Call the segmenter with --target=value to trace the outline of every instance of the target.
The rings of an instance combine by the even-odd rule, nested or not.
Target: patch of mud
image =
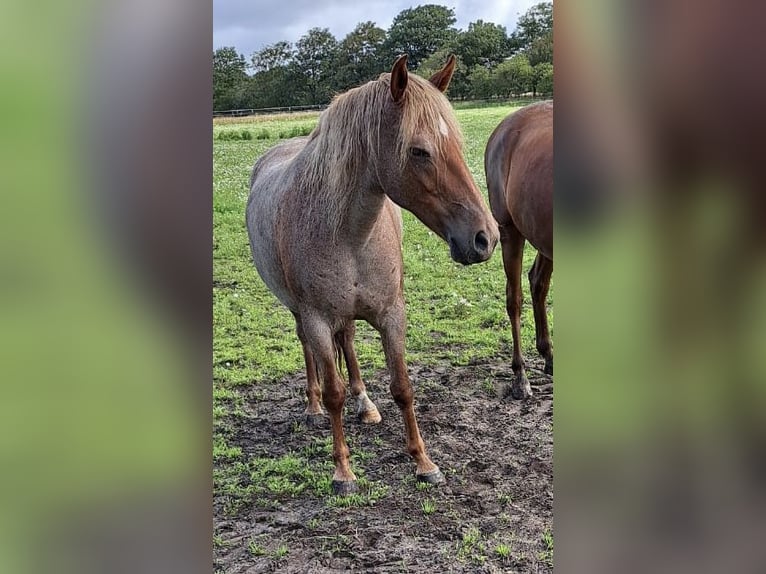
[[[416,398],[416,412],[428,453],[446,476],[446,483],[427,490],[416,489],[413,462],[404,451],[403,420],[388,391],[388,377],[382,372],[366,382],[369,396],[377,405],[384,420],[378,425],[361,425],[355,418],[349,392],[344,426],[351,447],[373,454],[361,464],[368,479],[386,484],[389,492],[372,506],[335,508],[314,494],[256,500],[234,516],[226,515],[224,496],[215,496],[215,570],[232,574],[366,572],[552,572],[552,558],[543,535],[552,532],[552,419],[553,398],[552,379],[542,374],[542,360],[527,356],[527,372],[535,397],[523,403],[502,395],[512,379],[509,359],[461,367],[410,367]],[[244,394],[246,416],[232,417],[228,443],[241,447],[245,457],[276,457],[303,449],[317,437],[329,437],[329,423],[317,428],[295,427],[303,418],[305,376],[294,376],[269,384],[254,385]],[[247,547],[253,539],[265,553],[257,556]],[[434,511],[426,514],[421,506],[425,500],[433,501]],[[288,553],[280,558],[277,548],[284,547]]]

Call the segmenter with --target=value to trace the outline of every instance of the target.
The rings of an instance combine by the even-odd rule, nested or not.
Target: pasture
[[[552,571],[552,390],[534,346],[534,326],[525,275],[534,259],[532,247],[525,249],[522,341],[534,397],[524,404],[503,396],[512,378],[509,324],[505,309],[505,280],[499,246],[489,262],[464,268],[450,259],[448,246],[411,215],[404,211],[405,293],[408,319],[407,359],[416,397],[416,412],[430,456],[446,476],[446,483],[435,487],[415,483],[411,462],[404,449],[403,419],[390,395],[378,333],[362,322],[357,323],[356,348],[369,395],[381,411],[382,423],[368,426],[356,422],[350,407],[345,418],[353,470],[359,479],[360,493],[343,499],[329,495],[332,467],[330,425],[307,429],[303,421],[305,378],[303,359],[292,316],[265,287],[252,264],[244,219],[250,171],[256,158],[281,139],[309,133],[317,121],[317,112],[213,121],[214,178],[213,200],[214,248],[214,453],[215,569],[222,572],[421,571]],[[492,129],[516,106],[505,105],[455,111],[464,134],[467,163],[486,200],[482,153]]]

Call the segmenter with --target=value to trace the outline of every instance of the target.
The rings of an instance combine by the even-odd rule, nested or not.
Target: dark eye
[[[412,147],[410,151],[413,156],[416,157],[426,158],[430,157],[430,155],[428,151],[424,149],[415,147]]]

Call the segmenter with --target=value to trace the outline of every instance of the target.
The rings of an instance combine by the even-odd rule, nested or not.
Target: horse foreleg
[[[312,353],[317,365],[319,375],[322,381],[322,397],[324,405],[329,415],[333,439],[333,458],[335,465],[335,470],[332,481],[332,488],[335,495],[347,495],[357,491],[356,477],[350,469],[349,458],[349,450],[345,440],[342,417],[346,393],[345,385],[336,368],[333,339],[329,326],[318,320],[303,321],[303,328],[306,339],[308,350]]]
[[[306,343],[306,339],[303,330],[300,319],[298,315],[294,315],[296,322],[296,331],[302,346],[306,370],[307,381],[306,392],[308,403],[304,415],[308,424],[314,426],[320,423],[323,419],[324,413],[320,404],[321,396],[321,392],[318,380],[316,365],[312,354]]]
[[[412,456],[416,464],[416,476],[418,480],[434,484],[444,481],[444,477],[437,466],[427,456],[424,443],[420,434],[413,406],[413,390],[408,375],[404,357],[405,321],[404,301],[400,300],[395,306],[389,309],[387,314],[376,327],[380,331],[390,377],[391,378],[390,389],[394,400],[401,410],[404,422],[407,452]]]
[[[503,262],[507,280],[506,289],[506,308],[511,324],[513,343],[512,368],[514,375],[514,380],[511,387],[511,395],[516,399],[525,399],[532,396],[531,388],[526,376],[521,346],[520,323],[520,318],[522,302],[521,279],[523,252],[525,240],[514,225],[511,223],[500,227]]]
[[[381,422],[381,416],[376,406],[369,398],[366,392],[366,388],[362,379],[358,361],[355,353],[354,344],[355,324],[352,320],[346,327],[336,335],[336,339],[341,347],[348,371],[351,391],[356,403],[355,412],[360,421],[366,424],[375,424]]]
[[[534,264],[528,274],[533,305],[535,324],[537,350],[545,360],[544,373],[553,375],[553,356],[552,345],[549,333],[546,309],[546,301],[550,285],[553,262],[538,252]]]

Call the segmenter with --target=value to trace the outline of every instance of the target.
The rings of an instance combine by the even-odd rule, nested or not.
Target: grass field
[[[250,172],[255,159],[281,139],[309,133],[316,123],[318,112],[218,120],[213,125],[214,176],[214,343],[214,481],[217,523],[251,509],[277,511],[286,499],[299,504],[301,511],[311,511],[308,532],[321,533],[310,525],[328,512],[340,512],[348,507],[369,507],[386,498],[401,500],[415,491],[414,484],[393,484],[372,470],[370,460],[382,456],[372,451],[401,452],[401,443],[387,444],[377,437],[362,444],[352,431],[346,435],[352,451],[352,467],[359,478],[360,494],[342,500],[330,496],[331,440],[326,432],[313,436],[301,424],[302,387],[283,389],[285,380],[293,381],[304,368],[300,343],[295,334],[293,317],[264,286],[252,263],[244,219]],[[405,294],[408,320],[407,361],[411,368],[446,369],[447,373],[463,372],[479,362],[510,368],[511,336],[505,308],[505,279],[499,246],[488,263],[464,267],[450,260],[448,246],[409,213],[404,211]],[[486,200],[483,154],[491,130],[516,106],[507,105],[455,110],[464,135],[466,161]],[[385,364],[378,334],[364,322],[357,322],[356,347],[365,381],[379,376]],[[418,512],[437,526],[444,517],[439,511],[454,504],[451,529],[463,524],[459,508],[448,495],[418,491]],[[524,259],[522,334],[525,354],[535,357],[533,320],[526,274],[536,255],[528,245]],[[278,431],[260,428],[267,419],[252,412],[286,398],[292,400],[294,421]],[[255,538],[242,551],[246,559],[283,560],[288,551]],[[510,540],[496,536],[481,542],[487,556],[506,565],[511,558],[504,555]],[[490,408],[496,399],[491,378],[478,378],[474,388],[464,390],[486,402],[479,410]],[[428,401],[426,375],[414,382],[423,401]],[[457,548],[454,555],[460,560],[473,560],[473,554]],[[276,445],[253,444],[254,436],[283,443]],[[528,541],[528,548],[546,549],[544,540]],[[224,552],[229,552],[217,531],[216,545]],[[542,421],[547,421],[547,405],[540,406]],[[400,421],[393,418],[395,433],[400,433]],[[543,439],[530,435],[534,444]],[[532,508],[529,515],[542,515]],[[528,557],[516,562],[527,565]],[[342,536],[333,543],[342,546]]]

